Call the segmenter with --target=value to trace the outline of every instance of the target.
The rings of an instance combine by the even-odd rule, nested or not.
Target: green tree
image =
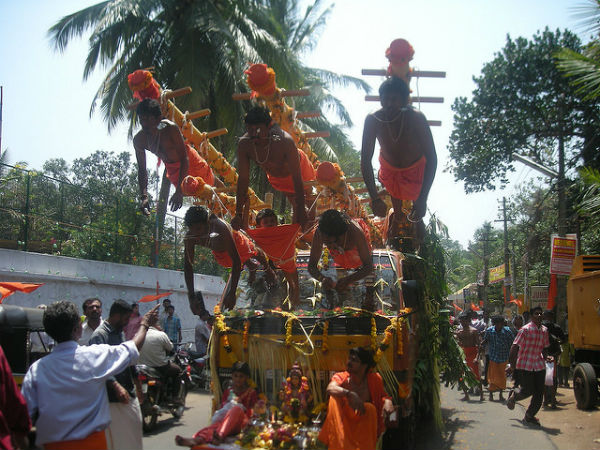
[[[491,62],[485,64],[480,77],[474,77],[476,88],[470,101],[463,97],[457,98],[453,105],[455,127],[450,138],[449,148],[451,160],[447,168],[454,173],[455,179],[464,181],[466,192],[475,192],[504,186],[507,182],[507,174],[515,170],[513,153],[523,154],[548,167],[556,167],[559,145],[564,145],[567,171],[582,162],[587,165],[598,157],[593,150],[600,117],[600,112],[597,105],[583,100],[576,94],[574,89],[555,67],[553,56],[559,48],[569,48],[579,52],[581,45],[579,39],[571,32],[558,30],[554,32],[547,29],[538,33],[530,40],[521,37],[514,40],[508,37],[505,46]]]

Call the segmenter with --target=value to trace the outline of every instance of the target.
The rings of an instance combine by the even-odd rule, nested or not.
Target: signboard
[[[542,307],[542,309],[546,309],[546,307],[548,300],[548,286],[530,286],[530,300],[531,308],[538,306]]]
[[[576,235],[573,234],[569,234],[565,237],[560,237],[557,235],[551,235],[551,250],[550,273],[558,275],[570,275],[573,262],[575,258],[577,249],[577,242]]]
[[[504,280],[505,276],[505,266],[503,263],[502,265],[489,269],[489,283],[491,284],[499,282]]]

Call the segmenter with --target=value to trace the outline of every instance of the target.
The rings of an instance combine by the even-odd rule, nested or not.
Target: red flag
[[[463,309],[459,307],[459,306],[454,303],[453,304],[454,308],[455,308],[460,311],[463,311]]]
[[[473,303],[471,303],[471,309],[476,311],[480,311],[480,307],[476,305]]]
[[[153,301],[161,299],[160,298],[172,295],[172,292],[165,292],[167,293],[163,293],[155,295],[147,295],[143,297],[138,301],[141,303],[149,302]]]
[[[3,299],[11,295],[15,292],[18,291],[26,293],[30,293],[38,288],[44,284],[42,283],[32,283],[30,284],[18,282],[0,282],[0,302],[1,304]]]
[[[548,292],[548,296],[547,309],[550,310],[554,308],[556,304],[555,299],[556,301],[557,291],[557,275],[552,273],[551,277],[550,284]]]

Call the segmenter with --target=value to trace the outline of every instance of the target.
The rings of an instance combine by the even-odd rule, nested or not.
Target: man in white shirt
[[[198,322],[195,328],[195,339],[196,351],[198,354],[198,356],[202,356],[206,355],[211,332],[211,330],[207,322],[210,318],[210,314],[207,310],[203,310],[199,316]]]
[[[138,360],[138,364],[143,364],[157,369],[164,375],[176,375],[181,371],[180,367],[170,360],[168,355],[173,349],[173,345],[166,333],[153,326],[148,330],[144,345],[140,351],[140,355]]]
[[[78,341],[79,345],[88,345],[89,340],[102,321],[102,303],[100,299],[96,298],[88,298],[83,303],[82,307],[83,313],[86,318],[82,326],[82,333],[81,337]]]
[[[36,445],[49,449],[76,448],[84,450],[89,448],[106,449],[109,445],[105,431],[110,423],[110,416],[105,384],[108,378],[122,371],[137,360],[149,326],[155,324],[157,319],[157,306],[145,315],[138,332],[132,340],[115,346],[105,345],[79,346],[77,343],[81,336],[82,327],[78,309],[72,302],[60,301],[52,304],[45,311],[43,321],[45,331],[57,342],[53,352],[32,364],[23,380],[22,392],[27,402],[29,413],[37,429]]]

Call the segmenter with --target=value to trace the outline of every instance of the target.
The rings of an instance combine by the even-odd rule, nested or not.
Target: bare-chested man
[[[199,206],[191,206],[186,213],[184,220],[188,230],[184,238],[184,251],[185,255],[184,268],[184,274],[191,311],[197,315],[204,309],[204,305],[199,304],[194,289],[194,281],[193,264],[195,252],[195,246],[199,245],[210,249],[220,265],[232,269],[221,301],[223,309],[233,309],[236,302],[236,293],[242,266],[246,265],[252,272],[256,267],[253,258],[259,261],[265,269],[268,281],[273,282],[276,276],[270,267],[262,250],[256,248],[246,236],[236,231],[231,230],[228,224],[213,214],[209,214],[206,208]]]
[[[370,196],[372,209],[375,215],[385,217],[387,210],[386,204],[378,195],[373,172],[372,161],[376,138],[380,145],[379,159],[380,163],[379,180],[391,196],[394,213],[390,220],[387,240],[396,237],[402,211],[402,200],[413,200],[413,208],[409,217],[411,221],[418,221],[425,215],[428,195],[435,176],[437,165],[437,157],[430,129],[425,116],[420,112],[408,106],[409,88],[403,80],[393,77],[383,82],[379,90],[382,108],[374,113],[367,116],[364,124],[361,157],[361,167],[364,180]]]
[[[167,176],[176,189],[169,202],[172,211],[178,210],[182,206],[183,198],[181,183],[187,175],[202,177],[205,182],[210,185],[222,186],[222,182],[215,177],[210,167],[197,151],[185,143],[179,127],[175,123],[163,118],[159,102],[153,99],[147,98],[140,102],[137,108],[137,113],[142,129],[136,135],[133,140],[138,166],[138,180],[141,196],[141,209],[146,216],[150,214],[147,190],[148,178],[146,167],[146,159],[145,150],[149,151],[157,156],[164,162]]]
[[[307,216],[305,208],[305,193],[303,181],[315,180],[315,170],[304,152],[297,149],[294,141],[290,135],[272,122],[269,109],[255,105],[247,114],[245,120],[247,132],[243,135],[239,142],[237,151],[238,163],[238,175],[236,203],[236,214],[231,223],[234,229],[239,230],[242,226],[242,214],[248,198],[248,193],[250,161],[254,161],[264,170],[272,186],[277,190],[284,192],[293,205],[293,223],[298,223],[305,227],[307,220]]]
[[[478,330],[471,326],[470,315],[464,312],[459,315],[459,320],[461,328],[456,332],[455,336],[459,345],[463,348],[467,364],[475,376],[478,381],[480,381],[478,358],[478,352],[480,344],[480,334]],[[469,398],[467,393],[465,390],[465,399]]]

